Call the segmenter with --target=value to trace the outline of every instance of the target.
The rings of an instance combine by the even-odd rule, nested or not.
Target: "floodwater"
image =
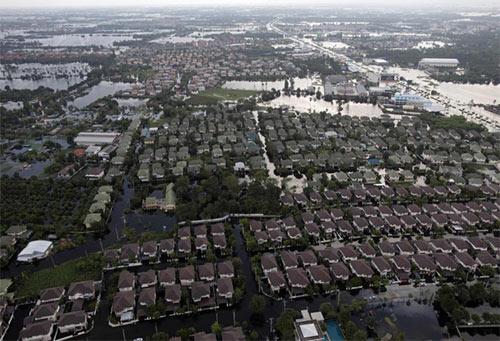
[[[12,89],[25,89],[34,90],[41,86],[47,87],[56,90],[66,90],[68,87],[83,81],[92,68],[86,63],[73,62],[75,63],[53,64],[29,63],[16,64],[0,65],[0,89],[4,89],[7,85]]]
[[[271,81],[231,81],[225,82],[222,86],[222,88],[239,90],[243,90],[264,91],[273,89],[278,90],[282,90],[285,84],[285,80]],[[309,78],[293,78],[294,85],[294,89],[306,89],[310,87],[322,88],[322,80],[318,77],[311,77]],[[291,87],[290,79],[288,79],[289,84]]]
[[[168,37],[162,37],[157,39],[151,40],[152,43],[165,44],[170,43],[175,44],[179,44],[190,43],[200,41],[211,41],[214,39],[210,38],[197,37],[187,36],[178,36],[172,35]]]
[[[128,83],[101,81],[100,83],[92,87],[87,94],[77,98],[72,102],[67,104],[68,106],[72,105],[78,109],[82,109],[99,99],[111,95],[113,95],[121,91],[127,90],[131,88],[132,84]]]
[[[280,96],[266,103],[266,105],[276,108],[283,106],[287,106],[293,109],[304,112],[317,112],[326,111],[332,114],[337,114],[340,110],[336,101],[328,102],[322,99],[318,100],[313,96],[304,97],[288,96]],[[380,117],[383,113],[381,109],[377,105],[373,105],[369,103],[360,103],[348,102],[342,105],[341,115],[342,114],[353,116]]]
[[[495,101],[500,104],[500,85],[495,85],[491,84],[487,85],[477,84],[459,84],[444,82],[438,86],[437,90],[438,92],[459,102],[468,103],[472,100],[477,104],[492,104]]]
[[[82,82],[86,78],[74,77],[70,77],[68,78],[44,78],[39,80],[19,79],[5,80],[7,79],[0,79],[0,90],[2,90],[7,86],[12,89],[23,90],[21,89],[34,90],[41,86],[53,89],[54,90],[66,90],[71,86]]]
[[[130,35],[108,34],[65,34],[63,35],[55,35],[51,37],[30,39],[26,39],[26,42],[37,42],[44,46],[58,47],[69,46],[76,46],[80,47],[87,46],[97,46],[112,47],[115,42],[127,41],[132,40],[136,40]]]

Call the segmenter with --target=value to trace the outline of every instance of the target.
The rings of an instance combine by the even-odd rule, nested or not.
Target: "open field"
[[[97,255],[92,255],[87,258],[72,260],[56,266],[38,271],[29,273],[24,273],[18,282],[15,292],[17,298],[37,296],[41,290],[52,287],[62,286],[66,286],[73,282],[88,280],[97,280],[100,276],[102,265],[102,258]]]
[[[214,104],[220,101],[235,101],[255,95],[259,92],[251,90],[239,90],[231,89],[215,88],[204,91],[192,96],[188,101],[190,104],[199,105]]]

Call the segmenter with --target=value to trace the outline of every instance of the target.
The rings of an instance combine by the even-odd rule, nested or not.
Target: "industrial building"
[[[22,262],[31,262],[38,259],[42,259],[48,256],[49,253],[53,246],[52,242],[44,240],[36,240],[28,243],[28,245],[18,254],[17,261]]]
[[[121,134],[114,132],[80,132],[74,140],[77,145],[85,146],[98,145],[106,145],[114,143],[118,138]]]
[[[420,60],[419,64],[419,68],[456,68],[460,64],[459,63],[458,59],[452,58],[424,58]]]

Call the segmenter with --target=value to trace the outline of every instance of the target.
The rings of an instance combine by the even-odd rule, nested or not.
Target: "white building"
[[[455,68],[457,67],[459,63],[458,59],[454,58],[424,58],[420,60],[419,65],[420,68],[435,67]]]
[[[22,262],[31,262],[37,259],[42,259],[48,256],[49,253],[53,246],[53,242],[42,240],[30,241],[27,246],[18,254],[17,261]]]
[[[114,132],[80,132],[74,140],[77,145],[85,146],[96,145],[105,145],[114,143],[118,138],[121,134]]]

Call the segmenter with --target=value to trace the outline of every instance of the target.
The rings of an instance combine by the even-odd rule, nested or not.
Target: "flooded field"
[[[4,89],[7,86],[13,89],[27,89],[34,90],[41,86],[47,87],[56,90],[64,90],[71,86],[80,82],[84,81],[91,68],[87,63],[76,63],[52,64],[31,63],[15,64],[0,64],[0,89]]]
[[[76,46],[80,47],[87,46],[95,46],[112,47],[115,42],[134,40],[133,36],[128,34],[124,35],[118,34],[65,34],[63,35],[56,35],[49,37],[29,39],[26,39],[27,42],[32,42],[39,43],[43,46],[60,47]]]
[[[121,91],[128,90],[132,85],[129,83],[121,83],[105,81],[101,81],[100,83],[94,86],[89,90],[87,94],[77,98],[73,102],[68,103],[68,107],[72,106],[78,109],[82,109],[97,100],[106,96],[113,95]]]
[[[276,90],[282,90],[286,84],[284,78],[283,80],[271,81],[231,81],[225,82],[222,86],[222,88],[240,90],[244,90],[263,91],[275,89]],[[293,78],[293,83],[294,89],[300,88],[301,89],[306,89],[312,86],[318,88],[323,86],[320,77],[310,77],[308,78]],[[290,78],[289,81],[289,86],[291,83]]]
[[[340,111],[337,102],[328,102],[323,100],[319,100],[314,97],[281,96],[265,103],[265,104],[275,108],[283,106],[287,106],[293,109],[304,112],[315,112],[326,111],[332,114],[336,114]],[[367,103],[360,103],[348,102],[342,105],[340,113],[353,116],[357,116],[378,117],[384,113],[382,111],[378,106]]]

